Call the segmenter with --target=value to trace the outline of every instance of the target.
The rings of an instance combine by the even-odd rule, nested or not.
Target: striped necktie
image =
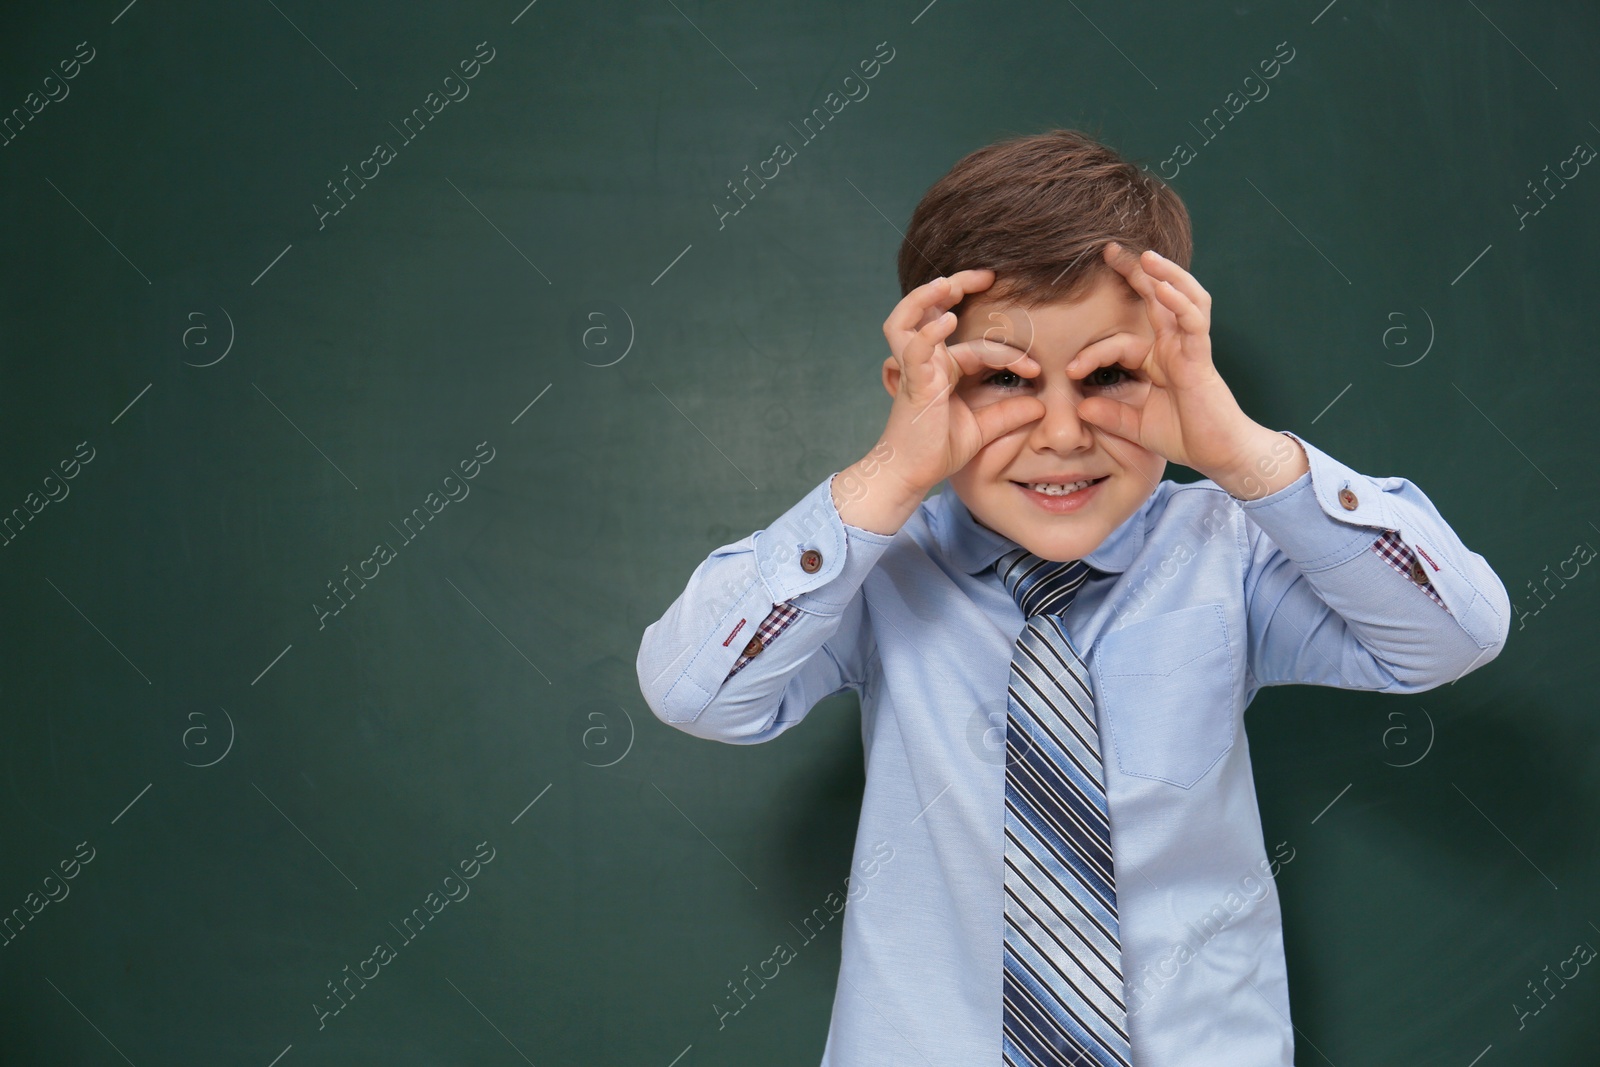
[[[1010,1067],[1128,1067],[1132,1062],[1126,1020],[1114,875],[1098,728],[1088,674],[1059,618],[1071,604],[1081,584],[1099,573],[1082,561],[1050,562],[1019,547],[999,558],[995,570],[1024,613],[1025,624],[1014,648],[1009,684],[1004,795],[1003,1058]]]

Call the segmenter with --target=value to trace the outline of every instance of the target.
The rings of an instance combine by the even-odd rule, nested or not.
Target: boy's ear
[[[882,380],[891,398],[897,396],[900,373],[899,364],[892,354],[885,359],[882,369]]]

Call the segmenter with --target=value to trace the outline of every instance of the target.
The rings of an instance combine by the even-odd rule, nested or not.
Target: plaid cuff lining
[[[1396,531],[1386,530],[1371,546],[1382,558],[1430,597],[1435,603],[1448,612],[1448,608],[1427,579],[1426,572],[1413,551],[1407,548]]]
[[[797,619],[801,611],[788,602],[774,606],[731,669],[726,678],[730,678],[750,662],[779,634]]]

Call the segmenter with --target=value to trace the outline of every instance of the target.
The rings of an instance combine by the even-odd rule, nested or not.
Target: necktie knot
[[[1027,619],[1039,615],[1059,615],[1066,612],[1084,582],[1099,572],[1080,559],[1062,562],[1046,560],[1019,546],[1005,554],[996,563],[997,573]]]

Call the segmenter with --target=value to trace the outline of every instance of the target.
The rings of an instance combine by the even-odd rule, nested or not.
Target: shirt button
[[[1339,501],[1343,508],[1347,510],[1356,510],[1358,506],[1359,502],[1356,494],[1347,487],[1339,490],[1338,497]]]
[[[1414,582],[1420,585],[1427,585],[1429,580],[1426,573],[1421,566],[1419,561],[1413,558],[1411,565],[1411,577]]]
[[[800,563],[803,570],[808,573],[816,573],[822,565],[822,556],[820,552],[814,549],[810,549],[801,554]]]
[[[744,647],[743,655],[749,657],[753,657],[759,654],[763,650],[764,646],[759,637],[752,637],[748,644]]]

